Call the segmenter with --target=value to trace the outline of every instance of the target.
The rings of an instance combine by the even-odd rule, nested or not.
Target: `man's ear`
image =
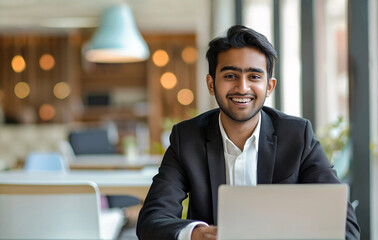
[[[268,82],[267,91],[266,97],[269,97],[275,88],[277,81],[275,78],[270,78]]]
[[[214,88],[214,81],[210,74],[207,74],[206,78],[207,84],[207,85],[209,92],[213,97],[215,93]]]

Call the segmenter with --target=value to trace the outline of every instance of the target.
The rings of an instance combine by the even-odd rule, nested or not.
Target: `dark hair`
[[[272,77],[274,62],[278,59],[276,51],[266,37],[250,28],[243,26],[239,25],[235,25],[228,29],[226,36],[213,39],[209,44],[209,48],[206,55],[209,65],[209,73],[215,81],[215,77],[216,69],[218,62],[218,54],[233,48],[253,47],[264,53],[266,56],[267,62],[268,80]]]

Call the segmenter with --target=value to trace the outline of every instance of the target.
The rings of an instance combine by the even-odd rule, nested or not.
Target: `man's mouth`
[[[246,97],[242,97],[244,98],[238,97],[232,97],[230,98],[233,102],[240,103],[247,103],[252,101],[253,99],[254,98]]]
[[[253,100],[250,98],[231,98],[232,101],[239,103],[247,103]]]

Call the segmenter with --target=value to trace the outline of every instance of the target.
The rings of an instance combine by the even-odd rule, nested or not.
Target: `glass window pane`
[[[269,41],[273,44],[273,0],[244,0],[243,3],[243,24],[266,36]],[[274,91],[272,96],[266,99],[265,106],[273,106],[274,100]]]
[[[322,1],[315,1],[316,15],[316,72],[317,94],[316,98],[318,130],[326,125],[337,120],[340,116],[347,122],[349,117],[348,63],[347,44],[347,0],[324,0]]]
[[[300,80],[301,76],[300,33],[300,4],[299,0],[284,0],[280,2],[282,7],[281,12],[281,51],[282,51],[279,62],[281,65],[281,77],[283,78],[278,80],[278,84],[281,84],[282,88],[282,108],[285,113],[296,116],[302,116],[301,105],[301,84]]]

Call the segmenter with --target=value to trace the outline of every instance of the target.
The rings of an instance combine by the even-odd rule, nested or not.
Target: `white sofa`
[[[14,167],[18,161],[23,161],[28,154],[33,151],[59,151],[59,148],[62,141],[66,141],[69,129],[68,125],[60,124],[0,124],[0,170],[2,170]]]

